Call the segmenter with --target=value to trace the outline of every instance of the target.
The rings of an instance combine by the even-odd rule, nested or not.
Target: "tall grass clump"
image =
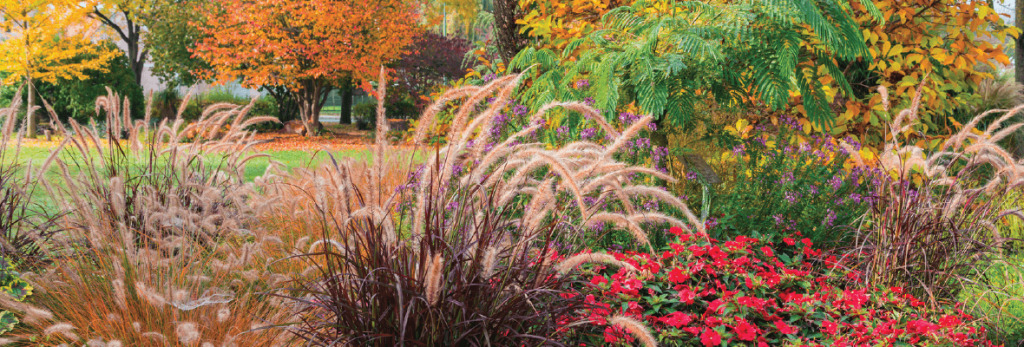
[[[34,191],[40,188],[38,178],[33,176],[34,170],[30,165],[20,164],[20,150],[23,133],[16,130],[17,114],[21,104],[20,89],[9,107],[0,109],[0,157],[0,255],[6,262],[14,264],[21,268],[33,269],[43,265],[49,261],[45,249],[55,231],[54,222],[56,214],[49,211],[39,202],[33,198]]]
[[[898,113],[889,127],[890,141],[879,154],[878,166],[889,175],[876,184],[874,202],[849,253],[861,275],[860,279],[871,285],[904,286],[933,305],[953,302],[964,285],[978,282],[993,259],[1001,253],[1007,240],[997,227],[1008,219],[1024,217],[1018,207],[1007,210],[1006,206],[1020,206],[1018,193],[1024,183],[1024,165],[998,144],[1000,140],[1019,130],[1024,124],[1004,124],[1024,109],[1020,107],[1009,110],[993,110],[978,115],[931,153],[915,145],[907,145],[915,132],[920,99],[918,94],[911,107]],[[977,129],[981,121],[989,122],[985,129]]]
[[[319,189],[305,192],[315,200],[323,233],[300,258],[309,264],[309,279],[297,282],[302,294],[291,298],[305,307],[296,333],[312,345],[537,345],[554,343],[554,332],[584,301],[570,292],[573,277],[564,275],[583,262],[609,262],[614,266],[630,266],[598,252],[564,259],[562,255],[577,253],[594,224],[608,224],[630,232],[639,244],[648,245],[645,223],[666,223],[703,232],[703,227],[681,201],[660,189],[639,184],[636,175],[648,175],[671,181],[671,177],[652,169],[627,165],[613,159],[615,153],[652,120],[647,116],[621,133],[606,127],[613,144],[606,146],[580,141],[549,149],[534,136],[543,125],[539,121],[505,138],[490,138],[492,121],[519,82],[520,75],[510,75],[480,87],[465,87],[447,92],[423,114],[414,138],[419,143],[447,103],[461,100],[444,145],[425,150],[418,167],[410,162],[406,181],[395,188],[389,172],[396,159],[385,138],[378,136],[373,163],[364,168],[354,161],[334,161],[326,171],[301,173]],[[643,212],[633,202],[639,196],[652,197],[687,212],[685,222],[657,212]],[[598,112],[580,103],[556,104],[584,114],[603,125]],[[268,192],[287,191],[288,179],[269,183]],[[387,131],[383,108],[378,108],[377,131]],[[545,107],[532,120],[542,119]]]
[[[0,293],[12,302],[21,302],[31,295],[33,290],[32,286],[22,279],[16,269],[25,270],[33,270],[48,265],[52,258],[47,253],[49,241],[56,232],[55,221],[58,215],[47,210],[45,206],[34,199],[33,191],[38,188],[38,180],[33,175],[32,165],[20,165],[20,148],[23,132],[15,132],[15,124],[21,100],[19,89],[9,107],[0,109]],[[0,312],[0,334],[6,334],[18,324],[19,320],[15,314],[6,310]]]
[[[987,268],[983,283],[966,287],[960,294],[960,300],[965,302],[965,308],[983,318],[989,322],[994,340],[1003,342],[1006,346],[1016,346],[1024,342],[1024,256],[1018,255],[1009,255],[1002,259],[996,260],[991,267]]]
[[[132,120],[128,100],[111,93],[97,100],[97,110],[105,111],[106,132],[82,126],[71,119],[69,135],[34,174],[55,171],[54,178],[42,180],[42,186],[53,199],[62,215],[56,222],[62,231],[53,238],[49,253],[56,265],[36,274],[23,274],[37,290],[28,302],[18,302],[7,296],[0,297],[0,304],[24,317],[21,324],[3,341],[32,345],[206,345],[231,346],[280,345],[291,336],[282,331],[259,328],[285,323],[295,313],[281,300],[259,294],[290,278],[269,271],[267,266],[281,247],[277,239],[252,226],[257,206],[247,201],[254,188],[242,178],[252,134],[238,130],[252,124],[274,120],[266,117],[247,117],[248,107],[213,105],[201,115],[200,121],[186,126],[180,115],[151,128],[148,112],[142,120]],[[200,140],[181,144],[181,134],[190,131],[199,134]],[[234,124],[226,134],[219,134],[223,124]],[[217,161],[208,158],[215,153],[223,153]]]

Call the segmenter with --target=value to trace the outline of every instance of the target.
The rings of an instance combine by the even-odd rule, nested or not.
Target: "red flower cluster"
[[[820,254],[808,240],[785,239],[785,243],[800,250],[802,254],[792,257],[776,254],[772,244],[744,236],[721,243],[704,235],[685,234],[681,229],[672,228],[679,239],[660,255],[641,253],[616,254],[617,258],[632,264],[639,270],[637,275],[624,270],[612,273],[600,265],[584,271],[582,276],[589,276],[591,286],[579,290],[591,307],[576,317],[566,318],[565,322],[587,320],[593,322],[592,329],[564,329],[565,338],[583,345],[610,345],[633,342],[633,337],[621,329],[607,326],[606,317],[618,314],[630,316],[646,323],[662,345],[692,345],[717,346],[723,343],[764,346],[785,345],[875,346],[908,343],[914,345],[930,344],[970,346],[992,344],[983,338],[985,329],[974,324],[973,318],[956,307],[933,311],[899,288],[843,288],[832,285],[828,277],[814,275],[812,266],[803,257]]]

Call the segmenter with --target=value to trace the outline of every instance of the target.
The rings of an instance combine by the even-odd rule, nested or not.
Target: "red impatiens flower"
[[[684,283],[690,279],[690,275],[678,267],[673,269],[669,272],[668,277],[669,281],[676,283]]]
[[[707,251],[709,256],[714,260],[714,261],[719,262],[723,261],[727,256],[728,258],[728,254],[722,251],[719,247],[715,246],[713,247],[709,247]]]
[[[682,312],[677,311],[669,314],[659,319],[663,323],[674,328],[679,328],[686,325],[690,324],[692,321],[692,317],[689,315]]]
[[[781,320],[775,320],[774,324],[779,331],[783,334],[795,334],[799,331],[798,330],[797,328],[788,324],[787,324]]]
[[[744,296],[739,298],[738,298],[737,302],[741,305],[758,310],[763,310],[766,303],[766,300],[748,296]]]
[[[679,290],[680,301],[691,305],[696,297],[696,293],[689,287],[686,287]]]
[[[927,321],[922,319],[918,319],[907,322],[907,331],[911,333],[918,334],[926,334],[934,331],[938,329],[938,325]]]
[[[946,315],[939,319],[939,323],[942,327],[947,328],[952,328],[958,326],[962,323],[960,319],[956,316],[952,315]]]
[[[735,325],[734,329],[739,339],[745,341],[754,341],[757,337],[757,328],[753,325],[744,320],[740,320],[740,322]]]
[[[717,346],[721,344],[721,335],[716,331],[712,329],[705,329],[701,335],[701,343],[705,346]]]
[[[835,322],[827,321],[823,321],[822,324],[821,328],[822,332],[829,335],[833,335],[837,334],[838,330],[838,324]]]
[[[979,326],[958,307],[934,311],[901,288],[885,288],[863,285],[836,288],[830,281],[832,275],[819,275],[810,261],[797,258],[783,262],[771,243],[744,237],[721,243],[704,235],[687,233],[680,236],[660,258],[641,252],[626,252],[615,256],[642,270],[634,272],[621,269],[615,272],[600,266],[593,266],[594,277],[583,275],[595,286],[584,286],[585,301],[590,307],[574,317],[558,318],[561,326],[584,320],[593,322],[594,329],[585,342],[587,346],[628,343],[636,339],[620,328],[607,327],[607,318],[616,315],[633,317],[649,325],[651,332],[663,337],[685,335],[699,340],[700,346],[716,346],[729,343],[769,346],[777,337],[767,337],[778,331],[786,339],[804,345],[856,346],[863,345],[893,345],[900,342],[915,345],[950,344],[968,346],[993,346],[985,337],[985,329]],[[811,248],[804,236],[796,235],[789,239],[793,246]],[[839,264],[833,256],[826,264]],[[580,338],[572,333],[568,338]],[[789,253],[794,249],[783,247]],[[681,229],[672,232],[688,232]]]
[[[676,226],[669,228],[669,232],[674,235],[678,235],[677,236],[681,235],[685,232],[683,228]]]
[[[845,290],[843,293],[843,298],[840,302],[844,305],[856,309],[858,309],[868,302],[869,296],[866,289],[861,289],[859,290]]]

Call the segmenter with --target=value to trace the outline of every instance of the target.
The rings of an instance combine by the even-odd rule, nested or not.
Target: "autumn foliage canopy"
[[[199,25],[206,38],[196,45],[195,55],[209,62],[213,69],[202,73],[222,81],[240,80],[245,87],[285,87],[295,96],[304,119],[314,122],[324,97],[339,79],[348,78],[365,81],[383,64],[400,57],[406,47],[411,44],[419,29],[419,16],[415,2],[396,0],[367,1],[361,0],[270,0],[257,2],[241,0],[219,0],[217,9],[208,13]]]

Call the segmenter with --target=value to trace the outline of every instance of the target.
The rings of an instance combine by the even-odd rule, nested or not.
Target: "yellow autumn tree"
[[[874,22],[861,1],[852,3],[869,50],[870,58],[859,62],[848,62],[845,66],[849,83],[861,89],[864,93],[853,97],[843,94],[838,85],[821,71],[809,69],[808,73],[818,77],[836,112],[836,123],[829,130],[833,136],[852,136],[868,144],[878,144],[884,141],[883,125],[891,115],[884,110],[883,96],[876,92],[876,86],[886,86],[889,91],[888,100],[894,110],[909,106],[918,86],[924,85],[921,101],[920,127],[916,130],[926,135],[917,145],[924,147],[938,145],[947,134],[951,134],[957,124],[953,116],[959,110],[976,102],[973,92],[984,79],[992,78],[992,71],[1011,62],[1002,44],[1009,37],[1016,37],[1021,33],[1019,29],[1004,23],[1003,18],[986,1],[928,0],[877,0],[873,3],[881,11],[883,22]],[[806,129],[823,129],[803,119]],[[797,114],[806,114],[798,105],[794,110]]]
[[[109,51],[92,42],[92,35],[96,29],[87,20],[88,11],[81,6],[82,1],[74,0],[0,0],[0,24],[5,33],[0,44],[0,72],[6,73],[5,84],[23,83],[27,91],[27,137],[35,137],[38,120],[33,100],[35,96],[34,80],[57,84],[60,80],[88,78],[85,72],[92,70],[106,72],[106,63],[116,56],[117,52]]]
[[[536,45],[540,47],[551,48],[562,50],[571,41],[588,34],[599,28],[602,16],[611,10],[621,6],[632,4],[631,0],[520,0],[520,6],[527,13],[516,23],[521,26],[522,30],[531,36],[542,39]]]

